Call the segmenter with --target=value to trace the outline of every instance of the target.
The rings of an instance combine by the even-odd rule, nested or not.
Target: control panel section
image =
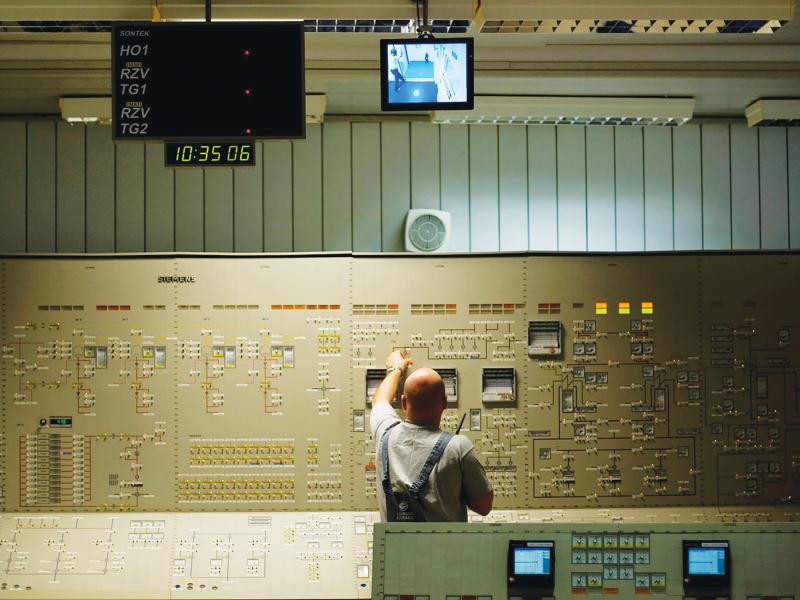
[[[443,381],[447,398],[447,405],[454,408],[458,402],[458,381],[457,370],[454,368],[438,368],[434,370],[439,374]]]
[[[482,402],[487,404],[508,403],[514,403],[516,399],[516,373],[514,368],[484,368],[482,374]]]
[[[685,595],[697,598],[730,598],[731,592],[731,558],[730,545],[728,541],[683,540],[683,586]]]
[[[371,407],[374,394],[386,375],[386,371],[383,369],[366,369],[365,376],[365,385],[366,391],[365,399],[367,407]]]
[[[518,600],[534,598],[547,598],[552,597],[555,583],[555,545],[553,541],[510,540],[508,544],[507,575],[508,600]]]
[[[562,326],[560,321],[530,321],[528,325],[528,355],[532,358],[551,358],[561,356],[562,352]]]

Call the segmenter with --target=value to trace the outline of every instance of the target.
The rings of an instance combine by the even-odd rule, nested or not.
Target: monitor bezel
[[[472,110],[474,106],[474,37],[457,37],[455,38],[396,38],[380,40],[380,60],[381,110],[389,112],[414,112],[450,110]],[[390,103],[388,97],[388,58],[387,54],[389,45],[397,45],[422,44],[433,45],[442,43],[467,43],[467,49],[467,100],[463,102],[404,103]]]
[[[508,547],[507,574],[509,586],[513,588],[544,589],[554,587],[555,577],[555,540],[509,540]],[[517,548],[529,548],[548,549],[550,553],[550,573],[538,575],[519,575],[514,573],[514,553]]]
[[[683,580],[685,589],[704,589],[711,588],[717,590],[722,590],[729,589],[731,584],[732,564],[731,560],[730,543],[726,540],[683,540]],[[697,548],[723,548],[725,551],[725,573],[721,575],[698,575],[689,573],[689,550]],[[713,546],[704,546],[708,544],[713,544]]]

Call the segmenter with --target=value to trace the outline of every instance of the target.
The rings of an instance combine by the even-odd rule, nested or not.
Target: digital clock
[[[165,150],[165,167],[187,167],[240,166],[255,166],[255,145],[253,141],[243,142],[166,142],[164,146]]]

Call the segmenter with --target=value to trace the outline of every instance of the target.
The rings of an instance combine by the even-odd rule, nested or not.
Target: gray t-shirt
[[[447,446],[440,461],[434,468],[427,483],[422,489],[421,498],[427,521],[467,521],[467,504],[484,497],[493,489],[475,453],[473,443],[465,436],[455,435]],[[407,489],[418,475],[441,433],[437,427],[404,422],[390,429],[389,437],[389,457],[391,481],[395,489]],[[381,521],[387,521],[386,504],[381,482],[383,478],[380,442],[386,428],[400,420],[394,408],[384,402],[373,408],[370,418],[371,429],[376,446],[377,492]]]

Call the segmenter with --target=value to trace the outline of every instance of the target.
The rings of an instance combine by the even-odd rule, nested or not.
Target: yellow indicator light
[[[596,302],[595,305],[595,311],[596,315],[606,315],[607,313],[607,303],[605,302]]]
[[[642,314],[653,314],[654,312],[654,303],[652,302],[642,302],[641,305],[641,310]]]
[[[631,311],[630,304],[630,302],[619,302],[618,305],[618,313],[622,315],[629,315]]]

